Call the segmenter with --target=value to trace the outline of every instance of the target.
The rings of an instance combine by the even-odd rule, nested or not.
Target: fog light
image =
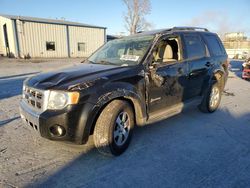
[[[50,131],[53,136],[61,137],[65,135],[66,131],[65,128],[59,125],[54,125],[50,127]]]

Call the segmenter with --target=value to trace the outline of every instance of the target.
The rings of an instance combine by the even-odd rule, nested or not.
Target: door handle
[[[183,74],[184,72],[183,68],[178,68],[178,72],[179,74]]]
[[[206,62],[205,66],[208,67],[213,66],[213,63],[209,62]]]

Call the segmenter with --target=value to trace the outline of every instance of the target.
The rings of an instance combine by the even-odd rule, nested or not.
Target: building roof
[[[38,18],[34,17],[20,16],[10,15],[0,14],[0,16],[10,19],[15,20],[27,21],[31,22],[44,23],[53,24],[66,25],[73,26],[86,27],[97,28],[106,29],[106,27],[91,25],[77,22],[65,21],[67,20],[54,19]]]

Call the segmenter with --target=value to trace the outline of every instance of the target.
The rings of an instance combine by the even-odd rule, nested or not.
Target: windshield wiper
[[[96,64],[94,62],[87,59],[83,61],[80,63],[85,63],[86,61],[91,64]]]
[[[99,60],[96,64],[110,65],[117,65],[114,63],[112,63],[108,61],[102,60],[100,62]]]

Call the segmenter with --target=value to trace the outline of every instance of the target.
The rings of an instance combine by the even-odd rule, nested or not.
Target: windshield
[[[142,37],[137,37],[120,39],[114,40],[107,43],[98,50],[88,59],[91,63],[100,64],[110,64],[114,65],[123,66],[135,65],[139,63],[144,56],[148,49],[154,37],[155,36],[140,36]]]

